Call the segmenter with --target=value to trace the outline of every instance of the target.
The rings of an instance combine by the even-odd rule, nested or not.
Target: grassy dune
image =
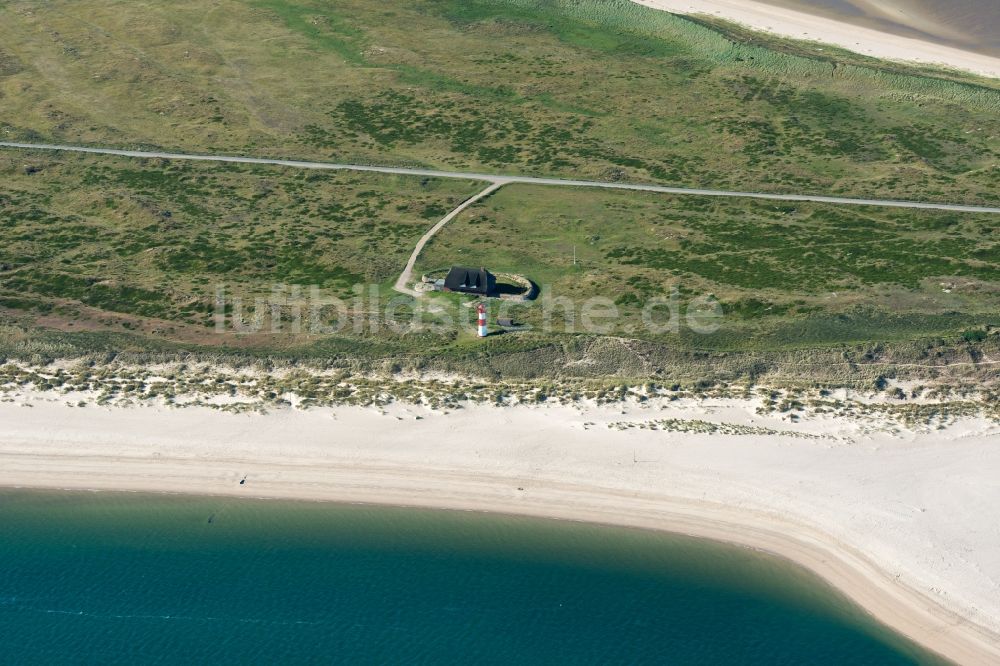
[[[582,301],[599,295],[611,298],[622,316],[614,322],[614,334],[639,334],[641,309],[650,299],[678,289],[682,302],[707,293],[719,299],[726,317],[720,334],[687,340],[694,347],[757,348],[799,344],[836,343],[954,333],[964,327],[999,321],[1000,249],[995,233],[997,216],[801,203],[797,204],[608,192],[512,185],[464,212],[427,245],[416,268],[427,271],[457,262],[525,274],[543,287],[543,294]],[[541,324],[538,306],[520,309],[522,319]]]
[[[417,271],[464,263],[526,274],[543,286],[543,301],[511,308],[513,316],[537,327],[533,332],[475,340],[471,325],[439,331],[351,330],[318,336],[285,328],[250,335],[216,334],[213,320],[215,285],[224,284],[229,297],[270,298],[273,284],[319,285],[324,294],[351,302],[354,282],[373,283],[383,299],[420,233],[480,185],[470,182],[89,156],[18,153],[0,158],[3,245],[0,249],[0,355],[36,359],[128,352],[159,359],[195,352],[202,358],[305,358],[370,371],[387,368],[417,368],[542,378],[561,374],[659,376],[693,382],[698,378],[805,377],[870,384],[899,364],[919,364],[919,375],[942,376],[927,365],[975,362],[996,345],[998,253],[993,216],[712,199],[515,185],[506,187],[453,221],[424,249]],[[685,309],[696,295],[711,293],[722,302],[724,316],[716,334],[698,336],[686,328],[653,334],[639,326],[642,304],[676,286]],[[579,303],[594,296],[609,296],[621,314],[607,332],[630,339],[595,337],[583,331],[577,310],[575,335],[562,327],[563,310],[553,309],[552,331],[542,331],[545,298],[567,297]],[[425,298],[452,319],[470,312],[466,297]],[[959,368],[975,377],[980,369]]]
[[[217,335],[212,328],[216,284],[245,299],[269,296],[272,284],[318,285],[326,294],[349,300],[353,283],[369,283],[384,297],[419,236],[481,183],[1,150],[0,160],[0,356],[41,361],[64,356],[131,354],[134,362],[189,354],[216,360],[302,359],[368,372],[409,368],[505,377],[614,376],[685,382],[810,381],[872,386],[892,373],[975,384],[997,376],[981,360],[997,353],[999,322],[997,216],[775,203],[510,186],[465,212],[425,249],[418,271],[461,262],[524,274],[543,285],[545,297],[609,296],[621,313],[604,336],[536,331],[476,340],[468,326],[439,331],[346,330],[338,334]],[[385,0],[242,0],[145,2],[55,0],[47,3],[0,1],[0,138],[438,167],[738,189],[997,204],[1000,200],[1000,89],[992,82],[877,63],[800,43],[764,43],[619,0]],[[650,333],[637,327],[642,302],[677,286],[682,302],[710,292],[723,303],[724,324],[716,334]],[[461,297],[430,298],[441,318],[469,312]],[[542,324],[540,303],[512,310],[524,322]]]
[[[270,296],[274,284],[318,286],[326,296],[351,298],[353,284],[390,284],[402,269],[413,246],[426,228],[478,188],[475,182],[343,172],[320,172],[239,165],[216,165],[88,156],[0,153],[2,247],[0,257],[0,307],[48,317],[50,323],[63,325],[104,323],[105,327],[168,331],[173,327],[211,327],[216,285],[224,285],[230,296],[249,298]]]
[[[138,3],[86,0],[0,4],[0,136],[6,138],[157,147],[576,176],[716,187],[997,203],[1000,91],[977,79],[961,82],[812,54],[804,46],[796,52],[773,50],[625,0],[529,2],[525,0],[310,1],[298,0]]]

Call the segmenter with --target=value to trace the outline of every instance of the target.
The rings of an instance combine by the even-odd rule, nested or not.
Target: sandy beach
[[[382,408],[344,407],[234,414],[204,408],[69,406],[77,402],[56,394],[23,392],[0,402],[0,486],[212,494],[374,503],[511,513],[667,530],[740,544],[774,553],[813,570],[892,628],[962,664],[985,664],[1000,661],[1000,489],[994,475],[1000,464],[1000,425],[972,418],[933,432],[891,431],[875,422],[816,416],[798,423],[755,412],[756,402],[736,399],[655,401],[604,406],[470,406],[447,413],[401,403]],[[662,418],[726,424],[727,430],[710,434],[648,429]]]
[[[880,31],[790,9],[748,0],[632,0],[640,4],[678,14],[705,15],[723,19],[754,29],[786,37],[830,44],[862,54],[882,59],[940,66],[1000,79],[1000,59],[944,45]]]

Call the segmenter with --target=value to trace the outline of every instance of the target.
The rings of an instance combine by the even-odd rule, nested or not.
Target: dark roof
[[[452,267],[446,277],[444,286],[446,290],[487,295],[494,294],[496,287],[495,277],[484,268],[477,269],[464,267]]]

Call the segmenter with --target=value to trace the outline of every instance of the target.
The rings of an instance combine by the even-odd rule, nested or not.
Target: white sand
[[[385,411],[355,407],[238,415],[197,408],[67,406],[65,397],[29,393],[0,405],[0,485],[222,494],[382,503],[507,512],[664,529],[742,544],[779,554],[814,570],[893,628],[963,664],[1000,663],[1000,426],[975,419],[932,433],[862,433],[877,425],[816,417],[800,424],[754,414],[756,403],[737,401],[662,401],[652,406],[578,407],[471,407],[444,414],[399,404]],[[666,418],[701,419],[826,436],[683,434],[660,431],[609,429],[607,423]]]
[[[724,19],[754,29],[782,36],[831,44],[862,54],[882,59],[943,66],[1000,79],[1000,59],[926,41],[896,35],[798,11],[749,0],[632,0],[640,4],[678,14],[702,14]]]

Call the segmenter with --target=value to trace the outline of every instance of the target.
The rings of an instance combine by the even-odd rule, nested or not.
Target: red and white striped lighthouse
[[[486,337],[488,334],[486,308],[484,304],[480,303],[477,308],[478,316],[478,337]]]

